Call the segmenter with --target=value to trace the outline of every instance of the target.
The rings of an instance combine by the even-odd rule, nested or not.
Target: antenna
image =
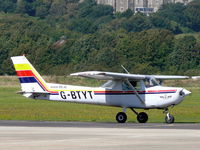
[[[127,74],[130,74],[126,68],[122,65],[121,66],[125,71]]]

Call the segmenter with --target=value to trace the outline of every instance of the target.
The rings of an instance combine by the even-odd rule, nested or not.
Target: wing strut
[[[136,94],[137,98],[139,99],[142,104],[145,104],[145,102],[139,95],[135,87],[133,86],[132,85],[129,81],[128,79],[126,80],[129,86],[133,89]],[[122,65],[120,66],[125,70],[127,74],[130,74],[126,68]]]
[[[127,74],[130,74],[126,68],[122,65],[121,66]]]
[[[145,102],[139,95],[135,87],[133,86],[132,85],[129,81],[128,79],[126,80],[129,86],[133,89],[136,94],[137,98],[139,99],[142,104],[145,104]]]

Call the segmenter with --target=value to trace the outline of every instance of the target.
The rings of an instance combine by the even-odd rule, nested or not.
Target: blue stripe
[[[174,92],[157,92],[145,93],[146,94],[164,94],[167,93],[165,94],[170,93],[176,93],[176,91],[172,91]]]
[[[19,79],[21,84],[22,83],[38,83],[38,84],[43,90],[44,92],[45,90],[41,84],[37,81],[38,80],[34,78],[36,77],[20,77]]]
[[[93,93],[96,95],[135,95],[135,93]],[[152,93],[148,92],[150,93],[146,92],[138,92],[138,94],[162,94],[173,93],[177,93],[175,91],[173,92],[150,92]]]
[[[19,79],[21,84],[22,83],[34,83],[38,81],[33,77],[21,77]]]
[[[49,95],[59,95],[59,93],[52,93]]]

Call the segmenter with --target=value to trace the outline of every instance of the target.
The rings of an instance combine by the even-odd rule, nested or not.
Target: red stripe
[[[134,91],[93,91],[96,93],[131,93],[136,92]],[[146,92],[144,91],[136,91],[138,92]]]
[[[47,90],[47,89],[42,83],[41,81],[40,83],[40,81],[31,70],[25,70],[21,71],[16,71],[18,77],[35,77],[36,79],[43,88],[48,92],[54,93],[58,93],[59,92],[51,91]]]
[[[58,92],[46,90],[48,89],[42,84],[38,78],[34,75],[34,76],[37,80],[39,83],[39,85],[40,83],[42,87],[48,92],[54,93],[58,93]]]
[[[149,90],[146,92],[175,92],[177,90]]]
[[[150,93],[163,92],[175,92],[178,90],[149,90],[147,91],[138,91],[136,92],[143,93],[145,92]],[[136,91],[94,91],[94,93],[133,93]]]
[[[17,75],[20,77],[27,77],[34,76],[33,72],[30,70],[27,70],[23,71],[16,71]]]

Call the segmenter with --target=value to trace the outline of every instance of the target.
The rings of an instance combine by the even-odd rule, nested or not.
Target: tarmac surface
[[[188,149],[193,150],[199,150],[200,146],[200,124],[194,123],[177,123],[173,124],[155,123],[149,123],[145,124],[133,123],[117,124],[119,123],[105,123],[83,122],[52,122],[44,121],[46,122],[28,121],[0,121],[0,150],[68,150],[98,150],[102,149],[111,150],[130,150],[134,149],[145,150],[169,149],[184,150]]]

